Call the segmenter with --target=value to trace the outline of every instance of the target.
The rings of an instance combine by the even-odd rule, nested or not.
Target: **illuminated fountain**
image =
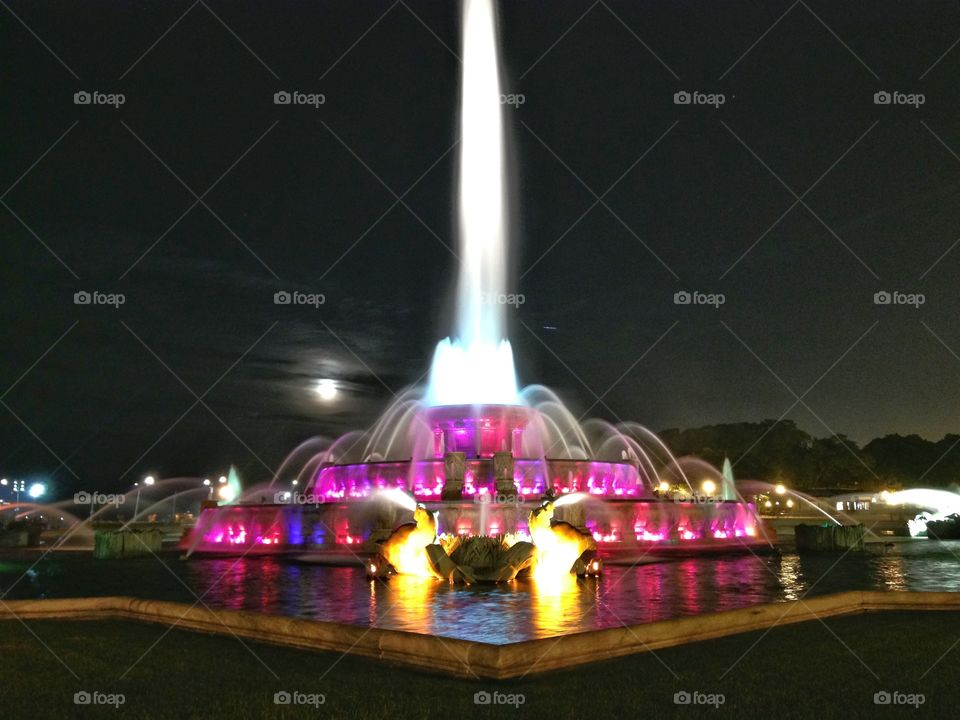
[[[935,538],[952,539],[960,538],[960,495],[950,491],[926,488],[915,488],[890,493],[886,491],[881,498],[889,505],[915,507],[922,511],[913,519],[908,521],[908,529],[911,537],[926,536]]]
[[[462,97],[459,178],[459,259],[455,334],[437,344],[427,387],[404,390],[369,431],[349,434],[322,448],[308,440],[282,465],[271,485],[270,503],[256,501],[257,492],[246,492],[236,504],[205,511],[187,545],[188,551],[250,553],[289,552],[328,562],[365,562],[372,575],[394,570],[458,580],[509,579],[522,572],[536,575],[590,571],[586,561],[629,562],[651,555],[767,548],[767,536],[753,507],[739,498],[730,479],[700,460],[677,460],[653,433],[634,422],[616,426],[597,419],[580,423],[554,393],[541,385],[518,388],[502,298],[508,295],[505,165],[496,40],[496,18],[491,0],[464,0]],[[480,568],[466,561],[484,553],[492,559]]]

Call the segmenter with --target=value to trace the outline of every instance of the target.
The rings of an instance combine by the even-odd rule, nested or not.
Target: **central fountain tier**
[[[411,431],[414,438],[410,445],[421,454],[404,460],[322,465],[306,492],[325,501],[364,499],[379,490],[398,488],[411,493],[419,501],[470,499],[478,495],[538,499],[549,491],[554,495],[581,492],[608,498],[631,498],[652,497],[637,464],[628,460],[612,461],[550,457],[551,453],[561,451],[565,446],[555,441],[551,447],[545,439],[556,435],[546,428],[548,420],[533,408],[509,405],[483,405],[479,406],[437,406],[423,409]]]
[[[405,429],[393,428],[394,434],[406,436],[401,444],[408,459],[340,463],[322,462],[301,478],[305,491],[248,496],[238,504],[205,510],[193,535],[193,548],[198,552],[309,553],[324,561],[356,561],[357,554],[374,553],[399,524],[410,520],[409,513],[383,495],[400,490],[436,514],[441,534],[464,536],[528,535],[528,514],[543,501],[580,493],[577,502],[556,507],[556,517],[593,536],[603,560],[629,562],[646,555],[757,548],[768,545],[768,536],[751,505],[737,500],[732,488],[707,498],[692,492],[685,476],[674,492],[664,492],[662,477],[642,452],[627,444],[605,447],[605,459],[579,458],[580,445],[565,442],[554,420],[532,407],[510,405],[418,406]],[[563,453],[566,457],[550,457],[551,452]]]

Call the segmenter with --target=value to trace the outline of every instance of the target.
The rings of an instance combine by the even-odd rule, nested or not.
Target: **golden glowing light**
[[[408,525],[400,527],[383,545],[382,554],[399,574],[432,577],[436,576],[428,559],[425,548],[434,542],[436,535],[436,520],[423,506],[417,506],[414,512],[415,525]]]
[[[577,611],[581,596],[576,576],[568,573],[543,580],[535,580],[531,585],[530,603],[533,627],[542,635],[560,635],[577,631],[581,617]]]
[[[665,493],[669,491],[670,487],[669,483],[665,481],[661,481],[659,484],[658,488],[661,493]]]
[[[775,491],[777,495],[782,495],[786,493],[786,489],[784,485],[782,483],[778,483],[775,487]]]
[[[703,480],[702,487],[703,493],[709,496],[714,494],[716,490],[716,485],[714,481],[709,479]]]
[[[530,513],[528,526],[529,532],[536,549],[531,575],[539,582],[550,582],[559,577],[569,576],[576,560],[588,549],[595,546],[595,541],[589,536],[584,535],[568,524],[550,525],[554,512],[554,504],[548,503]]]

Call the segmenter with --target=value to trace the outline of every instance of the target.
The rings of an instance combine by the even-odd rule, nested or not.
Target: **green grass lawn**
[[[960,644],[950,652],[924,677],[920,677],[960,638],[960,612],[896,612],[845,617],[775,628],[764,636],[758,632],[599,663],[577,669],[505,682],[455,680],[363,659],[239,641],[231,636],[211,636],[134,622],[66,621],[0,622],[0,715],[4,718],[132,717],[143,718],[348,718],[352,719],[502,717],[595,718],[599,720],[672,717],[831,718],[954,715],[960,691]],[[875,706],[873,693],[882,690],[925,694],[921,708]],[[74,705],[74,693],[81,690],[124,694],[125,702],[120,708]],[[318,708],[274,705],[275,691],[323,694],[326,702]],[[474,694],[481,691],[524,695],[522,707],[474,705]],[[675,705],[674,692],[723,693],[721,707]]]

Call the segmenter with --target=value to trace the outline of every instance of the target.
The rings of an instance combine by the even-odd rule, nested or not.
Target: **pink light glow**
[[[652,532],[647,530],[646,523],[641,522],[637,522],[634,527],[634,531],[637,541],[644,542],[661,542],[664,538],[664,534],[661,532]]]
[[[257,542],[264,545],[280,545],[280,537],[279,532],[274,532],[268,536],[257,536]]]
[[[621,539],[618,531],[615,529],[610,532],[605,534],[595,530],[592,534],[593,538],[599,543],[604,543],[619,542]]]
[[[328,465],[321,468],[307,492],[320,497],[325,501],[364,501],[377,489],[396,487],[411,491],[416,498],[429,499],[440,497],[445,483],[444,463],[439,458],[409,461],[392,461],[343,465]],[[645,496],[645,488],[635,466],[625,463],[579,460],[547,460],[552,489],[558,495],[587,490],[595,497],[635,498]],[[527,498],[535,498],[548,490],[548,478],[543,475],[543,461],[538,459],[514,458],[514,484],[518,495]],[[468,456],[461,496],[468,499],[482,492],[494,492],[493,464],[489,456],[482,453],[480,458]]]
[[[466,471],[464,481],[464,493],[470,496],[475,495],[477,492],[484,493],[488,492],[488,488],[484,486],[478,489],[475,484],[475,474],[471,471]]]
[[[247,532],[243,525],[239,525],[236,531],[233,526],[227,526],[226,532],[221,528],[218,532],[204,536],[204,541],[209,543],[218,544],[227,544],[238,545],[246,543]]]

